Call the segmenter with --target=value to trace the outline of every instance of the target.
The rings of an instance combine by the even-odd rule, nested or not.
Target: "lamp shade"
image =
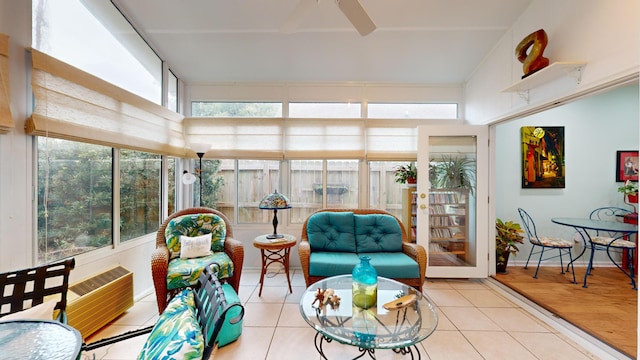
[[[275,190],[273,193],[269,194],[263,198],[259,205],[259,209],[285,209],[292,208],[287,197]]]
[[[197,177],[193,174],[185,170],[183,173],[182,180],[183,184],[189,185],[194,183],[197,179]]]
[[[198,154],[203,154],[210,150],[211,149],[211,145],[210,144],[202,143],[193,143],[189,145],[191,149]]]

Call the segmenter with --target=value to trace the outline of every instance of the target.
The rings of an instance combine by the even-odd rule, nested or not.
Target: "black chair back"
[[[60,310],[56,320],[66,323],[67,319],[66,315],[67,295],[70,271],[75,267],[75,258],[71,258],[61,261],[31,268],[8,272],[0,273],[0,317],[20,311],[43,303],[46,296],[60,294],[60,301],[55,305],[55,309]]]

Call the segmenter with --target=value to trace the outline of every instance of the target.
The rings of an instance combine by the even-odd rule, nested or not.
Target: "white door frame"
[[[444,266],[430,267],[428,263],[426,276],[434,278],[486,278],[490,274],[489,263],[489,252],[491,248],[489,238],[489,172],[490,168],[489,155],[489,125],[452,125],[448,126],[434,125],[418,126],[418,169],[429,169],[429,136],[473,136],[477,137],[476,160],[476,222],[476,266]],[[420,178],[426,177],[428,181],[418,181],[417,190],[418,194],[417,199],[417,242],[423,246],[429,252],[429,212],[428,195],[430,186],[427,173]]]

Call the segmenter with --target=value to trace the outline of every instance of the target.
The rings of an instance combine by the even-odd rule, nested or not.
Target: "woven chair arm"
[[[426,274],[426,267],[427,259],[426,252],[423,246],[413,243],[408,243],[404,242],[403,245],[403,253],[404,253],[413,259],[418,263],[420,271],[420,277],[421,277],[420,281],[421,285],[424,281],[424,278]]]
[[[311,251],[309,242],[305,240],[299,242],[298,247],[299,258],[303,272],[305,283],[307,286],[311,285],[309,279],[310,253]]]
[[[158,306],[158,313],[161,314],[165,309],[167,302],[167,286],[166,281],[167,271],[167,267],[169,259],[169,251],[167,247],[157,247],[152,253],[151,258],[151,265],[152,277],[156,294],[156,298]]]
[[[233,238],[233,237],[228,236],[225,240],[225,252],[230,258],[234,265],[234,272],[232,277],[226,281],[233,287],[237,294],[239,292],[239,288],[244,258],[244,247],[241,241]]]

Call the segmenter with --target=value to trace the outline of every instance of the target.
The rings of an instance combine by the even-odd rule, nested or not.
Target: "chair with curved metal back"
[[[554,237],[538,236],[535,224],[531,216],[522,208],[518,208],[518,211],[523,223],[523,227],[532,246],[528,259],[524,268],[527,269],[529,261],[532,255],[540,254],[536,270],[533,278],[537,278],[540,265],[542,261],[552,259],[559,257],[560,261],[561,273],[564,274],[565,272],[562,258],[564,254],[569,255],[569,263],[573,277],[573,283],[577,283],[576,281],[571,251],[573,247],[573,243],[567,240]],[[554,255],[544,258],[543,259],[545,251],[550,251],[556,249],[559,251],[558,255]],[[538,246],[540,250],[535,250]]]
[[[586,236],[585,238],[590,240],[588,245],[592,248],[587,269],[587,275],[590,275],[593,268],[594,253],[599,250],[606,251],[608,257],[618,268],[630,277],[634,289],[636,288],[634,276],[634,263],[633,258],[635,254],[636,245],[633,241],[625,240],[631,234],[616,232],[596,231],[595,235]],[[602,207],[591,211],[589,218],[593,220],[616,221],[623,221],[625,216],[633,213],[632,211],[617,207]],[[620,254],[620,263],[612,258],[612,252]],[[622,254],[626,253],[627,264],[623,263],[624,258]],[[628,266],[629,272],[625,271],[624,265]]]
[[[54,296],[56,302],[55,309],[59,311],[55,319],[66,324],[67,320],[66,308],[67,304],[67,293],[69,285],[69,278],[71,270],[75,267],[75,258],[68,258],[53,263],[41,265],[32,268],[22,269],[10,272],[0,273],[0,318],[6,315],[13,314],[43,304],[47,298]],[[60,296],[59,300],[55,297]]]

